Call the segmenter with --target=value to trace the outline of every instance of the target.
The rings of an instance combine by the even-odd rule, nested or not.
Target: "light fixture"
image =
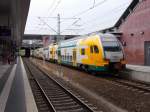
[[[140,34],[143,35],[144,35],[144,31],[141,31]]]

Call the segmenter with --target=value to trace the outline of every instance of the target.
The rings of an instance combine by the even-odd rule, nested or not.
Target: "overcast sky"
[[[85,34],[103,29],[113,26],[132,1],[133,0],[31,0],[30,8],[27,21],[25,30],[25,34],[42,34],[51,35],[56,34],[58,25],[57,24],[58,20],[56,15],[60,14],[60,30],[61,34],[69,35],[70,34]]]

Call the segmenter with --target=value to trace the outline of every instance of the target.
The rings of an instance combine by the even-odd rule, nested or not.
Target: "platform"
[[[127,64],[126,67],[131,70],[142,72],[145,72],[150,73],[150,66],[146,66],[134,65]]]
[[[18,57],[17,60],[17,64],[11,65],[0,65],[0,100],[0,112],[38,112],[37,110],[36,103],[35,103],[31,89],[29,85],[29,81],[28,81],[26,72],[22,61],[21,57]]]
[[[134,65],[127,64],[126,66],[127,70],[122,72],[123,73],[123,77],[127,77],[126,78],[140,81],[150,83],[150,66],[146,66]]]

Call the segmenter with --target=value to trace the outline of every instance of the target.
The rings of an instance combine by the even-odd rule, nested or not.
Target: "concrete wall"
[[[125,50],[126,55],[127,63],[132,64],[144,65],[144,42],[146,41],[150,41],[150,0],[142,0],[142,2],[140,2],[134,10],[127,18],[125,22],[120,26],[119,31],[124,33],[122,37],[121,40],[122,41],[126,43]]]

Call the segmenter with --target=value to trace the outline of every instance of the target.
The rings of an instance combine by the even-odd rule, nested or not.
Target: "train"
[[[35,49],[32,54],[33,54],[34,57],[43,59],[48,61],[52,61],[56,63],[74,67],[77,68],[79,68],[88,71],[96,72],[100,72],[114,70],[121,70],[125,69],[126,64],[124,50],[123,52],[123,47],[121,43],[114,34],[106,34],[108,33],[103,34],[101,33],[97,33],[99,34],[95,34],[83,36],[79,36],[71,39],[65,40],[60,41],[59,43],[51,44],[49,46],[42,48]]]

